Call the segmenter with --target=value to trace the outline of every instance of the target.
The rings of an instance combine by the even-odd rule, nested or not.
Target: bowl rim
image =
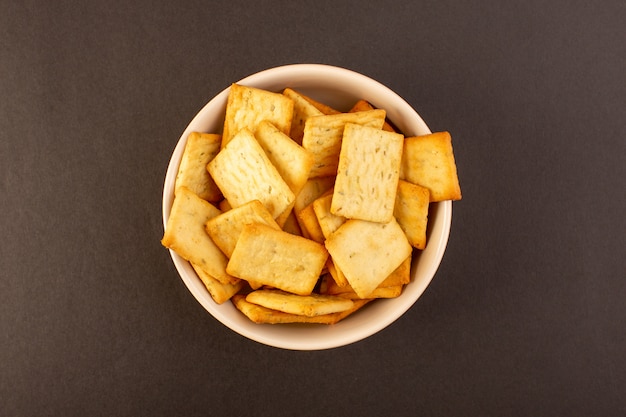
[[[418,263],[418,257],[414,257],[411,267],[411,277],[419,273],[421,278],[418,282],[412,282],[406,286],[402,295],[394,299],[380,299],[375,302],[381,305],[392,303],[393,310],[374,322],[360,321],[345,331],[345,322],[355,318],[351,317],[334,325],[255,324],[238,312],[231,303],[218,304],[213,301],[208,292],[189,264],[172,250],[168,249],[179,276],[193,296],[211,316],[236,333],[251,340],[273,347],[291,350],[321,350],[341,347],[363,340],[379,332],[393,323],[411,308],[424,292],[434,277],[442,260],[449,238],[452,214],[452,201],[434,203],[429,216],[434,213],[434,219],[429,217],[429,230],[436,230],[439,237],[434,247],[428,243],[426,249],[432,259],[428,265]],[[401,97],[387,86],[361,73],[345,68],[324,64],[291,64],[266,69],[243,78],[235,83],[262,88],[269,84],[278,84],[287,87],[287,80],[300,80],[312,76],[330,77],[334,80],[364,87],[371,97],[387,97],[393,99],[395,106],[388,115],[405,134],[406,126],[400,126],[406,122],[412,126],[407,136],[432,133],[418,113]],[[163,188],[162,211],[163,227],[166,227],[173,199],[174,182],[187,137],[215,106],[225,104],[230,90],[229,85],[207,102],[193,118],[181,135],[173,151],[168,165]],[[410,114],[410,120],[393,120],[396,114]],[[294,332],[288,338],[284,338],[284,327]],[[309,337],[308,333],[319,335],[331,334],[331,337]],[[376,100],[369,100],[377,107]],[[377,307],[368,305],[364,309]],[[237,314],[230,314],[234,308]],[[275,331],[277,326],[281,326],[279,331]],[[381,306],[379,310],[387,311]],[[219,117],[214,113],[213,118]]]

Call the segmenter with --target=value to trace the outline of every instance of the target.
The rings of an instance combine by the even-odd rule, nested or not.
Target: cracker
[[[294,194],[297,195],[307,181],[311,169],[314,162],[313,154],[299,145],[290,138],[269,121],[261,121],[255,132],[255,137],[270,160]]]
[[[225,284],[238,282],[237,280],[225,271],[228,260],[221,250],[214,243],[205,230],[205,225],[208,220],[219,215],[220,211],[208,202],[202,199],[185,187],[181,187],[173,202],[169,217],[161,243],[175,252],[184,259],[204,270],[210,275],[219,281]]]
[[[310,101],[298,92],[290,88],[286,88],[283,92],[283,94],[291,99],[294,103],[294,112],[289,136],[297,143],[301,145],[304,132],[305,121],[310,117],[324,114]]]
[[[359,309],[370,300],[354,300],[352,308],[343,312],[311,317],[281,312],[263,307],[246,301],[246,296],[238,294],[232,297],[232,301],[236,308],[252,321],[258,324],[274,324],[297,323],[334,324],[338,322]]]
[[[349,123],[345,127],[336,181],[332,200],[331,213],[349,218],[385,223],[390,221],[393,216],[394,207],[401,162],[404,139],[403,135],[374,128]]]
[[[227,271],[234,276],[286,291],[301,295],[310,295],[327,260],[328,254],[324,246],[313,241],[278,230],[262,224],[254,224],[244,226],[227,267]]]
[[[324,235],[314,211],[313,202],[310,205],[304,208],[304,209],[297,213],[297,218],[303,232],[303,236],[314,241],[319,243],[323,243],[325,239]]]
[[[207,168],[222,192],[232,207],[237,207],[256,199],[260,200],[266,207],[274,219],[287,210],[295,202],[295,195],[284,181],[259,144],[250,130],[243,128],[209,164]]]
[[[247,295],[246,301],[271,309],[287,313],[312,317],[322,315],[341,312],[351,309],[353,306],[353,302],[344,298],[313,293],[307,296],[292,294],[276,290],[256,290]]]
[[[372,110],[376,108],[366,100],[360,98],[353,106],[348,112],[356,112],[361,111]],[[386,120],[381,129],[392,132],[397,132],[397,130]]]
[[[218,202],[222,197],[221,192],[206,169],[207,164],[211,161],[220,150],[221,140],[221,135],[196,132],[193,132],[188,135],[186,144],[181,159],[175,182],[175,195],[180,187],[186,187],[195,193],[200,197],[210,202]]]
[[[350,113],[343,113],[311,117],[306,121],[302,145],[306,149],[313,153],[315,160],[309,176],[312,178],[324,176],[332,176],[336,175],[344,128],[346,124],[351,123],[380,129],[383,125],[385,120],[386,112],[380,109]]]
[[[262,223],[279,230],[280,228],[269,212],[259,200],[252,200],[252,201],[223,213],[211,219],[206,222],[206,231],[215,243],[222,251],[226,256],[230,258],[243,227],[247,224],[258,223]]]
[[[235,283],[224,284],[214,278],[204,270],[192,263],[191,265],[198,276],[204,284],[207,290],[214,301],[219,304],[222,304],[236,294],[243,288],[245,281],[239,280]]]
[[[393,219],[388,223],[378,223],[352,219],[347,221],[325,241],[325,245],[333,260],[345,275],[346,279],[360,298],[367,298],[372,291],[376,288],[397,268],[412,254],[412,248],[398,223]]]
[[[320,111],[322,114],[327,115],[338,114],[342,112],[327,104],[312,98],[313,97],[303,94],[300,91],[300,96],[303,98]]]
[[[410,244],[417,249],[424,249],[426,245],[427,235],[426,236],[427,229],[429,205],[429,189],[419,186],[403,180],[399,180],[394,209],[394,216],[405,233]]]
[[[347,220],[346,217],[334,215],[330,210],[333,197],[331,193],[318,198],[312,203],[312,207],[317,219],[320,228],[325,239],[329,237],[334,232]]]
[[[401,179],[420,185],[429,189],[430,193],[430,202],[435,202],[449,200],[460,200],[462,196],[452,146],[452,140],[449,132],[438,132],[422,136],[409,137],[405,139],[405,143],[401,169]]]
[[[332,189],[335,181],[335,177],[319,177],[317,178],[309,179],[297,196],[294,204],[293,211],[299,224],[304,237],[309,237],[306,231],[306,225],[298,218],[298,214],[312,203],[318,197]]]
[[[222,149],[241,129],[246,128],[253,132],[258,124],[263,120],[267,120],[271,122],[285,134],[289,134],[293,115],[294,105],[293,101],[289,98],[282,94],[252,87],[244,86],[235,83],[231,85],[227,103],[223,130]]]

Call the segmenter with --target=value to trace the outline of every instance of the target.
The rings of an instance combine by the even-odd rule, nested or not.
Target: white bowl
[[[219,305],[215,303],[189,263],[170,250],[171,257],[183,281],[195,298],[212,316],[237,333],[258,342],[280,348],[296,350],[318,350],[338,347],[359,341],[378,332],[396,320],[412,306],[430,283],[440,264],[448,241],[452,212],[452,202],[447,201],[432,204],[430,209],[427,247],[418,256],[414,256],[411,272],[411,280],[399,298],[375,300],[353,315],[334,325],[290,324],[255,324],[238,311],[230,302]],[[375,106],[386,110],[388,118],[407,136],[421,135],[431,133],[427,126],[415,110],[397,94],[377,81],[350,70],[326,65],[312,64],[295,64],[273,68],[251,75],[237,82],[244,85],[275,91],[290,87],[341,110],[348,110],[357,99],[366,99]],[[220,133],[224,117],[229,88],[226,88],[201,109],[182,134],[173,153],[167,170],[163,194],[163,221],[166,226],[172,204],[175,178],[188,134],[193,131]]]

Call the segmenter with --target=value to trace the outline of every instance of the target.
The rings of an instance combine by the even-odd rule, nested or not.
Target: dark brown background
[[[339,415],[518,416],[626,416],[626,224],[626,144],[626,4],[622,1],[416,1],[412,2],[272,1],[0,1],[0,414],[4,416],[189,416],[204,415],[313,416]],[[453,225],[447,252],[435,279],[417,304],[388,329],[351,346],[320,352],[293,352],[263,346],[231,332],[203,310],[179,279],[167,251],[161,247],[161,194],[168,158],[187,123],[210,98],[232,82],[263,69],[289,63],[325,63],[353,69],[374,78],[400,93],[423,117],[431,129],[452,132],[464,199],[454,204]]]

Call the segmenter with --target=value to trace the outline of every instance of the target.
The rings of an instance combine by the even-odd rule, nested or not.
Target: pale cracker
[[[221,192],[206,169],[207,164],[213,159],[220,149],[221,139],[221,135],[197,132],[193,132],[188,135],[175,181],[175,195],[180,187],[186,187],[195,193],[200,197],[210,202],[219,202],[222,196]]]
[[[310,317],[341,312],[351,309],[353,306],[353,302],[343,298],[313,293],[307,296],[292,294],[283,291],[275,290],[258,290],[250,293],[246,296],[246,301],[271,309],[287,313],[308,316]]]
[[[206,231],[215,243],[222,251],[226,256],[230,258],[243,227],[247,224],[258,223],[262,223],[279,230],[279,226],[265,207],[259,200],[252,200],[244,205],[234,208],[215,217],[207,221],[206,226]]]
[[[458,200],[462,198],[452,146],[452,140],[449,132],[438,132],[427,135],[404,138],[405,142],[401,170],[401,179],[420,185],[429,189],[430,193],[430,202],[435,202],[449,200]]]
[[[262,202],[275,219],[292,205],[295,200],[295,195],[284,181],[259,144],[250,130],[243,128],[208,165],[208,170],[232,207],[237,207],[256,199]]]
[[[228,260],[221,250],[214,243],[205,230],[205,225],[208,220],[220,214],[219,210],[208,202],[202,199],[185,187],[181,187],[174,200],[161,244],[175,252],[184,259],[203,269],[214,278],[223,283],[234,283],[238,280],[226,272],[226,267]]]
[[[244,226],[227,267],[227,271],[234,276],[286,291],[301,295],[310,295],[325,265],[328,254],[324,246],[313,241],[278,230],[262,224],[254,224]]]
[[[311,178],[323,176],[332,176],[336,175],[340,152],[342,145],[343,132],[346,124],[351,123],[380,129],[384,125],[386,113],[385,110],[378,109],[368,111],[349,113],[344,113],[311,117],[306,121],[302,145],[306,149],[313,153],[315,161],[309,175]]]
[[[418,249],[424,249],[426,245],[427,235],[426,237],[428,218],[429,202],[429,189],[403,180],[399,180],[394,209],[394,215],[396,219],[405,233],[411,245]]]
[[[293,101],[282,94],[234,83],[231,85],[227,103],[223,130],[222,149],[241,129],[246,128],[253,132],[258,124],[263,120],[269,120],[283,132],[289,135],[293,113]]]
[[[398,223],[393,219],[388,223],[378,223],[352,219],[347,221],[325,241],[325,245],[335,263],[342,271],[350,284],[359,297],[365,298],[411,255],[412,248]]]
[[[345,217],[383,223],[389,222],[392,218],[400,169],[404,139],[403,135],[375,128],[348,123],[345,127],[336,181],[331,206],[331,213]]]

